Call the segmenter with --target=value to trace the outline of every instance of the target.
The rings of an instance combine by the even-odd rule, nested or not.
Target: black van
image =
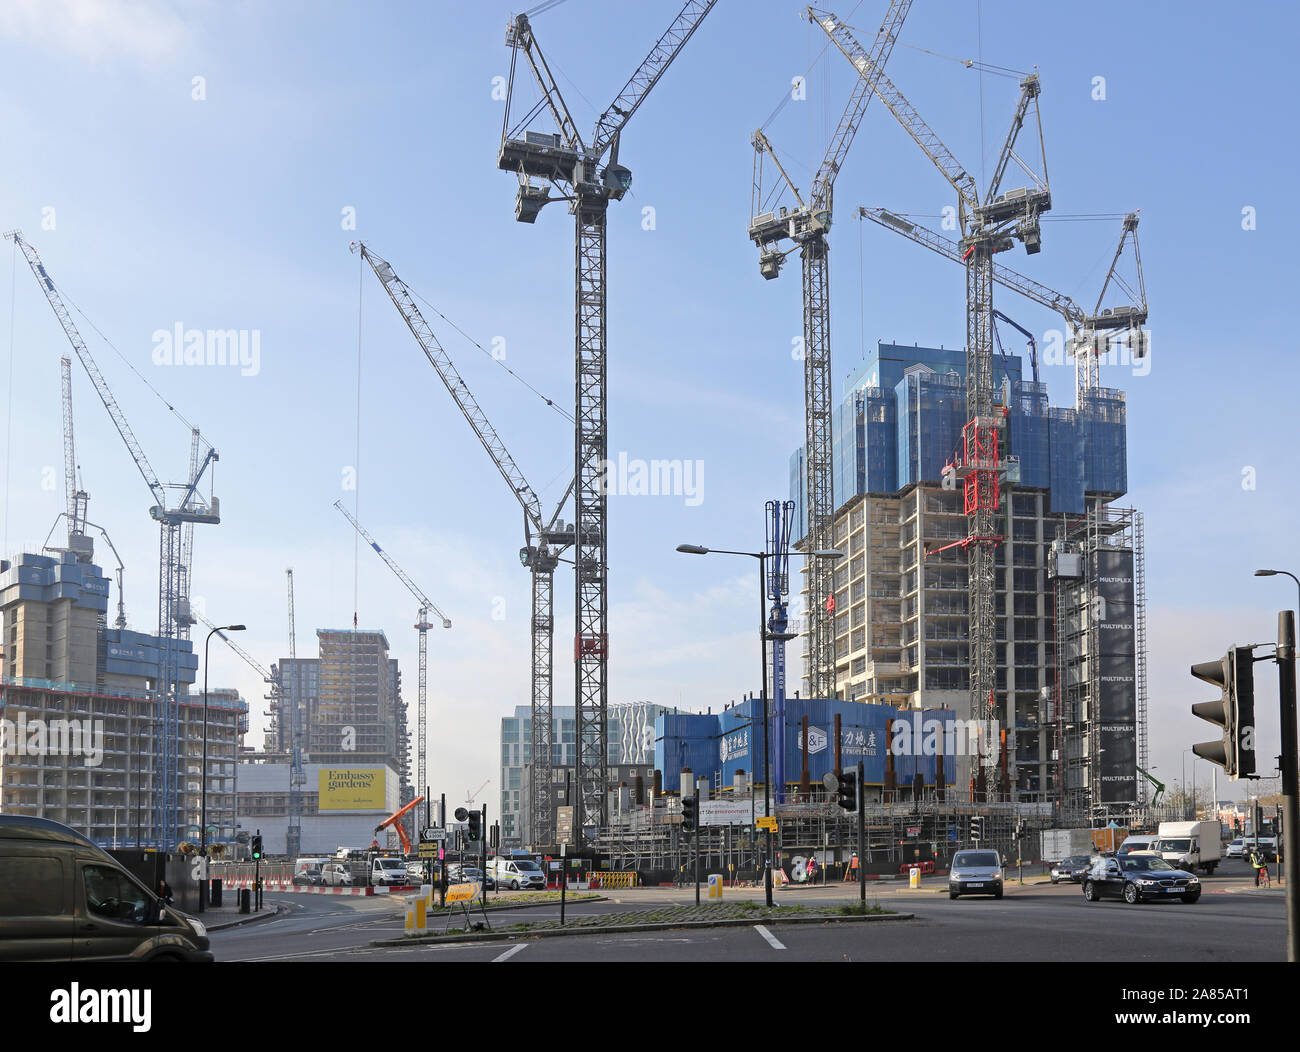
[[[213,961],[206,930],[199,921],[167,905],[108,854],[79,832],[51,820],[0,814],[0,961]]]

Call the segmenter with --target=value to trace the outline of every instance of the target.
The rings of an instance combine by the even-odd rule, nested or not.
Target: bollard
[[[239,913],[243,914],[247,914],[251,912],[250,902],[251,896],[251,892],[249,888],[242,888],[238,890],[239,904]]]
[[[427,899],[420,895],[405,896],[406,915],[405,920],[405,931],[410,932],[423,932],[427,930]]]
[[[921,885],[921,874],[920,867],[914,865],[909,868],[909,889],[919,889]]]
[[[707,879],[708,881],[707,898],[710,900],[722,901],[723,897],[723,879],[721,874],[709,874]]]

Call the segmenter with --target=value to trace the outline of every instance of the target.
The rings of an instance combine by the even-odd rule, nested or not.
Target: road
[[[928,882],[920,891],[885,883],[869,885],[868,899],[895,910],[916,914],[911,922],[801,925],[774,921],[752,926],[613,934],[387,948],[369,947],[369,941],[396,937],[404,930],[401,897],[341,898],[301,895],[269,896],[292,907],[289,916],[212,934],[212,944],[218,960],[271,961],[593,961],[609,962],[786,960],[797,961],[1129,961],[1232,962],[1285,960],[1285,909],[1280,893],[1254,893],[1248,865],[1231,860],[1204,882],[1205,892],[1197,904],[1174,902],[1128,905],[1118,902],[1085,903],[1077,885],[1008,884],[1005,897],[948,899],[943,878]],[[631,906],[694,901],[691,889],[641,889],[609,892],[608,902],[569,903],[568,914],[620,912]],[[856,901],[856,888],[836,886],[778,892],[777,903],[825,904]],[[489,915],[494,926],[559,917],[558,903]],[[728,897],[762,899],[762,889],[727,889]]]

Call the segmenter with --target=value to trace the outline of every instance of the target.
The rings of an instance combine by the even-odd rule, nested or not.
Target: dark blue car
[[[1135,853],[1123,858],[1097,857],[1081,880],[1084,898],[1090,902],[1103,898],[1119,898],[1128,903],[1177,899],[1187,903],[1195,903],[1201,896],[1200,878],[1189,872],[1175,868],[1159,856]]]

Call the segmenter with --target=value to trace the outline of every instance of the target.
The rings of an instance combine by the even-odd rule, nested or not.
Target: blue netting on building
[[[1008,444],[1007,455],[1018,457],[1020,462],[1020,486],[1045,487],[1051,486],[1051,472],[1048,403],[1046,384],[1020,381],[1014,385],[1007,420]]]
[[[966,415],[963,352],[882,344],[850,378],[858,387],[849,389],[832,416],[834,498],[837,509],[863,492],[893,493],[915,482],[939,482],[944,464],[959,452]],[[1115,498],[1127,491],[1126,405],[1123,391],[1102,388],[1088,395],[1080,410],[1049,407],[1047,385],[1020,380],[1020,359],[1010,356],[996,360],[995,376],[1008,407],[1004,454],[1020,458],[1019,486],[1049,488],[1051,510],[1082,515],[1085,491]],[[790,460],[790,496],[796,503],[794,539],[802,539],[806,530],[804,450],[797,449]]]
[[[897,403],[894,394],[875,388],[870,388],[861,392],[863,422],[865,491],[881,493],[894,492],[897,482]]]
[[[832,479],[833,495],[837,505],[863,490],[865,479],[865,465],[861,454],[863,442],[860,402],[856,392],[850,392],[849,396],[832,410],[831,421],[832,443]]]
[[[1099,388],[1085,395],[1081,424],[1087,428],[1088,457],[1087,474],[1087,487],[1090,491],[1117,496],[1127,492],[1126,423],[1126,400],[1123,392],[1115,389]]]
[[[1078,415],[1075,409],[1051,408],[1049,412],[1049,428],[1051,479],[1050,507],[1053,512],[1082,514],[1086,511],[1084,497],[1085,483],[1084,472],[1085,466]]]
[[[964,379],[956,373],[931,373],[918,371],[909,374],[896,386],[898,451],[897,489],[901,489],[915,481],[937,482],[941,480],[943,468],[960,449],[962,430],[967,421]]]

